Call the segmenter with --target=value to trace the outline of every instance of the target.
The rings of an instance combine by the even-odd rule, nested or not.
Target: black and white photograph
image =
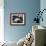
[[[10,16],[10,24],[13,25],[24,25],[25,23],[25,14],[23,13],[11,13]]]

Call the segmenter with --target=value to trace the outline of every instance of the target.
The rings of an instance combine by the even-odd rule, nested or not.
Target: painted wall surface
[[[31,32],[32,26],[32,22],[34,18],[34,17],[38,16],[36,14],[36,12],[38,12],[40,8],[40,0],[4,0],[4,36],[5,40],[10,41],[17,41],[21,38],[23,38],[30,30]],[[21,12],[26,14],[26,25],[22,26],[11,26],[10,23],[10,13],[12,12],[16,13],[17,12]]]
[[[44,10],[42,17],[43,17],[43,23],[41,20],[40,25],[41,25],[46,27],[46,10]],[[46,9],[46,0],[41,0],[40,3],[40,8],[42,12],[43,9]]]

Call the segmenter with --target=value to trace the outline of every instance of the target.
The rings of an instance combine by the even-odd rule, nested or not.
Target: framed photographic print
[[[25,13],[10,13],[10,24],[13,25],[18,25],[16,26],[21,25],[25,25]]]

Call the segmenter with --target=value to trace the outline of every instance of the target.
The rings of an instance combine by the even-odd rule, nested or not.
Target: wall
[[[34,17],[38,16],[36,15],[36,11],[37,13],[40,9],[40,0],[4,0],[4,36],[5,40],[10,41],[17,41],[21,38],[25,36],[30,30],[31,32],[32,27],[32,23],[35,23],[33,21]],[[26,14],[26,25],[24,26],[11,26],[10,23],[10,13],[12,12],[16,12],[14,13],[18,12],[22,12]]]
[[[42,18],[43,16],[43,23],[41,20],[40,25],[41,25],[46,27],[46,19],[45,21],[46,17],[46,10],[43,12]],[[40,3],[40,7],[41,11],[44,9],[46,9],[46,4],[46,0],[41,0]]]

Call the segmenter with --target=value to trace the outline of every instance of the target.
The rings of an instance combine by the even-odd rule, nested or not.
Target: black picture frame
[[[17,26],[25,25],[26,24],[26,20],[25,13],[10,13],[10,25]]]

